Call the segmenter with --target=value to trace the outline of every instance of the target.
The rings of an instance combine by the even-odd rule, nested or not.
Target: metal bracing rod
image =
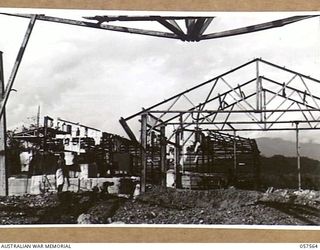
[[[233,94],[232,96],[230,92],[229,95],[233,98],[236,103],[236,106],[237,104],[240,108],[241,109],[245,110],[246,111],[247,111],[245,107],[240,103],[242,100],[238,101],[237,99],[233,97]],[[249,118],[250,118],[254,121],[258,121],[258,119],[253,115],[249,112],[245,112]],[[245,100],[246,101],[244,97],[243,100]],[[250,106],[254,109],[251,105]],[[258,126],[260,126],[259,123]]]
[[[309,18],[316,17],[319,15],[305,15],[303,16],[294,16],[287,18],[277,20],[269,22],[253,25],[236,29],[225,31],[204,35],[201,38],[201,40],[212,39],[231,36],[260,31],[272,28],[280,27],[291,23],[303,20]]]
[[[148,113],[149,116],[155,120],[157,120],[158,119],[161,123],[162,121],[162,120],[156,116],[150,113]]]
[[[183,119],[183,125],[182,127],[180,126],[181,129],[185,129],[190,126],[193,125],[199,125],[198,121],[197,123],[190,123],[186,124],[187,119],[193,114],[191,113],[190,113],[186,116],[187,117]],[[171,140],[173,136],[178,132],[176,131],[178,130],[174,129],[173,133],[170,135],[169,140]],[[180,125],[181,125],[181,122],[177,123]],[[169,123],[162,123],[165,124],[171,124]],[[178,116],[179,116],[182,114],[180,113]],[[212,122],[210,121],[209,121],[210,123]],[[216,128],[218,128],[217,125]]]
[[[199,31],[199,35],[203,35],[203,34],[206,30],[214,18],[215,17],[206,17],[206,19],[202,26],[201,30]]]
[[[232,96],[230,92],[229,95],[233,98],[236,103],[236,105],[238,105],[240,109],[244,109],[242,110],[247,111],[245,107],[239,102],[243,101],[241,99],[240,101],[233,97],[233,94]],[[246,112],[246,113],[248,116],[249,117],[253,120],[258,121],[250,112]],[[252,106],[251,107],[254,109]]]
[[[173,117],[170,118],[162,122],[161,124],[157,125],[158,126],[162,124],[164,124],[175,119],[179,116],[179,113],[183,113],[187,113],[191,111],[195,111],[195,108],[197,108],[204,104],[200,104],[193,108],[192,108],[186,111],[187,110],[182,110],[178,112],[173,112],[178,114]],[[236,89],[240,87],[246,86],[247,85],[254,81],[254,79],[251,80],[246,82],[238,86]],[[211,102],[218,99],[220,97],[218,96],[217,96],[210,99],[209,99],[207,103]],[[228,93],[232,92],[232,90],[230,90],[219,96],[224,96],[225,99],[225,97]],[[212,115],[216,111],[212,111],[210,115],[208,115],[208,117]],[[150,113],[154,113],[155,112],[152,110],[149,110]],[[251,96],[247,96],[246,98],[253,96],[252,94]],[[203,112],[198,110],[197,110],[196,112]],[[158,113],[162,113],[163,111],[158,112]],[[166,113],[171,113],[171,111],[170,111]],[[228,108],[230,105],[228,107],[224,107],[224,108]]]
[[[295,122],[304,123],[316,123],[320,122],[320,120],[311,121],[303,120],[289,120],[281,121],[277,120],[273,120],[271,121],[260,121],[256,122],[252,121],[230,121],[226,123],[229,124],[233,125],[240,124],[269,124],[273,123],[284,124],[291,124]],[[225,121],[217,121],[215,122],[204,122],[203,125],[212,125],[216,124],[217,125],[221,125],[225,124]],[[173,122],[171,123],[166,124],[168,125],[178,125],[181,123],[177,122]],[[183,123],[186,124],[191,125],[195,125],[197,124],[190,122],[186,122],[188,123]],[[282,114],[286,112],[284,110],[284,112]]]
[[[280,118],[287,112],[285,111],[281,113],[275,121],[276,122],[271,123],[269,127],[267,128],[269,129],[276,123],[277,123]],[[294,106],[292,105],[296,103],[294,102],[293,102],[289,105],[288,109],[289,109],[292,107],[290,106]]]
[[[184,123],[188,120],[191,115],[192,117],[192,114],[190,113],[188,114],[187,115],[183,120],[183,124]],[[185,128],[184,126],[183,128]]]
[[[277,110],[287,101],[288,101],[288,97],[289,99],[295,92],[296,91],[292,91],[291,94],[290,93],[287,97],[286,95],[285,99],[274,109]],[[270,113],[268,117],[267,115],[267,119],[269,119],[274,113],[273,111],[271,114]]]
[[[276,109],[271,109],[269,110],[263,110],[258,112],[255,110],[210,110],[205,110],[201,111],[197,110],[173,110],[169,111],[155,110],[147,112],[148,113],[150,114],[155,113],[161,113],[165,112],[170,113],[178,113],[176,114],[184,113],[182,114],[189,113],[200,113],[198,112],[205,113],[247,113],[245,112],[255,113],[266,112],[264,113],[277,112],[284,112],[282,111],[291,112],[298,112],[302,110],[298,109],[294,109],[288,110],[284,109],[274,110]],[[303,109],[303,111],[320,112],[320,109],[315,108],[310,106],[310,109]],[[291,101],[298,102],[296,103],[304,104],[293,99],[288,99]],[[272,93],[275,93],[269,90],[265,90]],[[228,107],[234,104],[237,104],[235,103],[232,104],[228,106]],[[166,122],[168,121],[163,121]]]
[[[314,111],[319,111],[319,109],[315,108],[315,107],[304,103],[291,98],[288,98],[288,100],[304,105],[306,107],[311,108],[309,109],[305,109],[305,111],[309,111],[307,110]],[[266,89],[264,90],[273,94],[277,94],[276,93],[270,90]],[[299,108],[298,110],[294,110],[295,111],[300,111]],[[288,110],[288,111],[292,111],[292,110]]]
[[[235,130],[235,129],[232,125],[228,123],[227,125],[233,130]]]
[[[318,97],[314,97],[308,87],[304,80],[301,76],[299,76],[306,89],[309,93],[309,95],[312,99],[317,107],[318,108],[320,109],[319,105],[316,101],[315,98],[319,100],[320,100],[320,98]]]
[[[186,139],[183,143],[182,146],[183,148],[185,145],[193,135],[194,134],[194,130]]]
[[[242,68],[256,61],[258,59],[254,59],[250,61],[237,67],[230,70],[220,75],[206,81],[195,86],[177,94],[163,101],[151,106],[151,107],[144,109],[147,111],[148,111],[169,101],[172,100],[177,97],[192,91],[205,85],[217,79],[229,74]],[[141,111],[126,118],[125,119],[125,120],[129,120],[143,113],[143,111]]]
[[[190,112],[183,120],[183,123],[184,125],[187,120],[192,114]],[[174,127],[174,130],[172,134],[170,135],[169,140],[171,140],[174,135],[175,135],[178,130],[177,131]],[[181,127],[181,129],[185,129],[187,127],[191,125],[189,125]],[[181,114],[181,113],[176,116],[175,117],[179,116],[180,118]],[[162,122],[162,124],[167,124],[164,122]],[[181,125],[181,122],[179,122],[179,125]]]
[[[171,20],[171,22],[169,22],[166,20],[160,17],[157,20],[159,23],[168,29],[175,34],[183,41],[187,40],[187,36],[186,35],[181,29],[175,21],[176,20]]]
[[[312,112],[308,111],[308,112],[314,121],[315,120],[316,120],[320,119],[320,117],[317,119],[313,116]],[[297,93],[301,99],[302,101],[303,99],[303,98],[299,92]],[[297,104],[299,107],[300,108],[299,104],[297,102]],[[304,112],[303,110],[302,112]]]
[[[172,110],[171,109],[176,103],[180,98],[182,96],[178,96],[173,102],[167,110],[170,111],[168,110]],[[161,119],[165,114],[166,116],[166,113],[162,113],[164,114],[161,114],[159,118],[157,118],[154,126],[153,125],[151,129],[156,125],[159,120],[161,120]]]
[[[193,108],[197,107],[196,106],[190,99],[191,98],[189,98],[185,95],[183,95],[188,101],[192,106],[193,104]],[[212,121],[208,118],[203,118],[206,119],[208,121]],[[200,114],[201,116],[205,116],[201,113],[197,113]]]
[[[180,39],[178,35],[172,33],[157,31],[148,30],[133,28],[119,26],[109,25],[102,23],[97,23],[82,21],[63,18],[47,16],[45,15],[38,15],[38,20],[52,22],[65,24],[84,27],[93,28],[112,31],[127,33],[143,35],[166,38],[176,39]],[[1,14],[25,18],[29,18],[33,15],[27,14],[14,14],[0,13]]]
[[[5,108],[7,102],[13,86],[17,73],[23,57],[24,53],[30,37],[35,23],[37,18],[37,16],[36,15],[32,15],[31,17],[30,15],[30,21],[28,26],[23,40],[21,45],[17,56],[10,76],[7,83],[1,104],[0,111],[0,118],[1,118],[4,112]]]
[[[300,90],[290,86],[287,86],[285,87],[291,90],[294,90],[299,93],[303,94],[307,94],[306,95],[311,97],[311,94],[305,93],[304,92]],[[262,78],[277,85],[282,86],[283,86],[282,84],[278,82],[263,76],[262,77]],[[314,99],[320,100],[320,97],[316,96],[313,96]],[[320,109],[320,108],[318,105],[317,107]],[[281,93],[282,88],[280,91]]]
[[[266,105],[270,104],[273,99],[277,97],[275,96],[280,96],[281,91],[282,91],[287,87],[288,89],[288,85],[294,80],[297,75],[295,75],[284,85],[283,85],[270,79],[263,76],[261,76],[261,78],[273,83],[278,84],[280,84],[282,87],[274,96],[270,98]]]
[[[296,128],[289,127],[286,127],[282,128],[273,128],[267,129],[253,128],[249,128],[239,129],[241,128],[236,129],[239,132],[259,131],[294,131],[295,129]],[[305,128],[301,127],[303,128],[299,128],[299,130],[320,130],[320,128],[308,128],[310,127]],[[233,132],[235,129],[224,129],[225,132]],[[210,131],[217,132],[220,132],[220,130],[216,129],[210,129]],[[209,130],[202,129],[203,132],[209,131]]]
[[[242,101],[237,100],[233,95],[232,96],[230,92],[229,94],[235,102],[239,107],[241,109],[244,111],[246,112],[244,113],[250,113],[248,112],[247,112],[246,108],[240,103]],[[256,120],[255,117],[251,117],[251,119]]]
[[[260,58],[256,59],[259,60],[259,61],[276,68],[286,71],[290,73],[295,74],[299,76],[303,77],[312,81],[316,81],[314,82],[320,83],[320,80],[318,80],[309,76],[302,74],[297,72],[275,64],[267,61]]]
[[[316,99],[320,100],[320,98],[316,96],[313,96],[307,85],[304,80],[301,76],[299,76],[302,82],[306,88],[306,89],[309,93],[309,97],[310,96],[317,107],[318,108],[320,109],[320,107],[316,100],[314,99]],[[309,112],[313,119],[315,119],[312,114],[313,113]],[[316,124],[315,127],[316,127],[320,124]],[[300,95],[299,93],[300,98],[302,98],[302,101],[303,99]],[[318,120],[320,117],[320,116],[317,118]],[[308,95],[307,93],[304,94]]]
[[[132,16],[122,15],[118,16],[110,15],[95,15],[97,16],[83,17],[84,19],[93,20],[101,22],[123,21],[156,21],[160,18],[162,18],[169,21],[176,20],[192,19],[205,18],[215,18],[211,16],[163,16],[156,15],[142,16]]]
[[[218,108],[218,110],[224,109],[227,107],[222,107],[222,103],[226,102],[225,101],[225,99],[227,95],[225,95],[224,94],[223,99]],[[212,118],[211,121],[214,121],[216,118],[218,114],[219,113],[214,113]],[[208,114],[210,115],[203,116],[206,118],[210,117],[212,114]]]
[[[312,128],[312,126],[310,122],[307,117],[303,111],[301,111],[304,117],[308,123],[311,128]],[[297,106],[301,109],[301,107],[297,102]]]
[[[213,112],[209,112],[209,114],[204,117],[210,117],[213,113],[214,115],[213,119],[212,117],[213,122],[215,120],[217,115],[222,112],[211,111]],[[235,105],[236,103],[235,101],[234,103],[230,104],[225,107],[224,106],[224,110]],[[250,95],[248,95],[244,98],[248,99],[254,96],[256,94],[254,93]],[[228,113],[233,112],[230,110],[228,110]],[[216,111],[220,111],[221,110],[219,106],[219,109]],[[242,112],[244,112],[243,110]],[[254,112],[256,112],[255,110]]]
[[[232,91],[233,92],[234,92],[236,93],[239,98],[240,96],[240,101],[244,101],[247,105],[253,109],[255,108],[249,103],[244,99],[246,98],[244,98],[236,91],[235,91],[235,87],[234,89],[222,76],[221,79]]]
[[[231,113],[232,112],[228,113],[226,118],[221,129],[222,130],[223,130],[225,125],[227,122],[227,121],[229,118],[231,114]],[[234,107],[234,104],[231,108],[232,111]],[[229,123],[229,125],[230,125],[230,124]]]
[[[210,90],[209,93],[206,98],[204,102],[203,101],[203,105],[202,105],[200,110],[203,110],[205,106],[208,102],[211,95],[214,89],[218,82],[219,78],[217,78]]]

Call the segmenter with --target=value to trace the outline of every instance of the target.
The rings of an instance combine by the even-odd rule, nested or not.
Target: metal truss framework
[[[280,27],[289,24],[306,19],[318,16],[319,15],[306,15],[294,16],[263,23],[248,26],[230,30],[204,34],[215,17],[213,16],[135,16],[104,16],[82,17],[85,19],[90,21],[75,20],[36,14],[37,20],[53,22],[79,26],[128,33],[150,36],[174,39],[191,42],[225,37],[260,31],[268,29]],[[108,23],[123,22],[140,22],[146,21],[159,23],[166,28],[167,32],[154,30],[149,30],[108,24]],[[35,15],[29,14],[20,14],[0,13],[6,15],[31,19]],[[183,21],[184,25],[178,22]]]
[[[163,137],[164,145],[168,143],[176,146],[176,151],[180,152],[196,130],[209,133],[221,131],[233,132],[235,137],[237,131],[275,131],[292,130],[296,131],[296,139],[297,161],[299,173],[299,189],[301,187],[299,143],[299,130],[315,130],[320,129],[320,97],[315,94],[320,81],[312,77],[297,72],[259,58],[257,58],[207,81],[195,86],[126,118],[121,118],[120,122],[132,140],[137,140],[126,122],[140,117],[141,127],[141,139],[142,147],[146,148],[150,132],[158,132]],[[280,74],[285,74],[285,81],[266,76],[260,73],[263,67],[267,67],[272,75],[278,78]],[[197,91],[205,94],[200,103],[196,105],[192,98],[192,94]],[[254,77],[246,74],[246,80],[241,70],[254,66],[255,72]],[[183,99],[191,108],[185,109],[176,109]],[[228,76],[241,71],[239,76],[227,81]],[[200,91],[205,87],[205,91]],[[180,169],[176,169],[177,174]],[[171,130],[167,129],[171,126]]]
[[[152,125],[149,125],[148,131],[157,130],[163,125],[167,126],[170,125],[182,128],[206,126],[209,131],[260,131],[283,130],[295,130],[292,124],[300,124],[299,129],[303,130],[316,129],[320,129],[320,97],[310,90],[309,84],[320,84],[320,81],[316,79],[259,58],[257,58],[216,77],[180,93],[124,119],[120,119],[122,124],[142,114],[148,114],[152,119]],[[256,67],[256,73],[254,77],[248,80],[237,79],[236,85],[226,80],[227,76],[243,68],[248,67],[254,63]],[[276,70],[286,72],[291,77],[285,82],[280,82],[264,75],[259,74],[260,64],[267,65]],[[189,96],[193,92],[198,91],[206,86],[210,86],[209,91],[202,102],[195,105]],[[184,110],[175,108],[179,100],[185,99],[191,108]],[[225,91],[213,96],[215,89],[225,89]],[[170,106],[166,109],[160,109],[166,105]],[[245,128],[242,127],[238,125],[245,125]],[[232,117],[235,113],[237,116]]]

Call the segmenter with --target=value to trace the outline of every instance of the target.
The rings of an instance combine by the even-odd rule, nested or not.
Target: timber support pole
[[[233,159],[234,157],[233,169],[234,175],[233,173],[234,179],[234,184],[238,183],[237,182],[237,147],[236,134],[236,130],[234,130],[234,134],[233,147]]]
[[[8,191],[8,169],[6,159],[6,119],[5,108],[4,108],[2,117],[0,119],[0,196],[7,196],[9,192]],[[4,80],[3,67],[3,63],[2,52],[0,50],[0,98],[1,102],[3,100],[4,88]]]
[[[147,166],[147,119],[148,117],[146,113],[145,113],[141,115],[141,146],[142,144],[141,151],[141,168],[142,166],[141,173],[141,177],[140,181],[141,181],[140,189],[141,193],[145,193],[146,189],[146,184]]]
[[[165,130],[165,126],[161,126],[160,129],[160,159],[161,177],[161,185],[162,187],[166,187],[166,173],[167,169],[166,154],[166,143]]]
[[[175,161],[174,168],[175,184],[175,188],[181,188],[181,182],[180,165],[181,150],[180,141],[180,130],[178,130],[175,135],[175,144],[176,142],[175,151]]]
[[[298,179],[298,189],[301,190],[301,163],[300,154],[299,137],[299,123],[297,122],[295,122],[296,128],[296,149],[297,163]]]
[[[37,15],[33,15],[30,17],[30,21],[26,32],[22,43],[19,50],[17,57],[10,76],[4,92],[3,95],[1,102],[0,111],[0,118],[1,118],[4,112],[6,104],[8,100],[11,91],[19,68],[25,51],[27,45],[29,40],[35,23],[37,18]]]

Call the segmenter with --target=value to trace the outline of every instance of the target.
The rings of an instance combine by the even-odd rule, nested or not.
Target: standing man
[[[67,180],[68,186],[70,185],[68,175],[66,175],[66,166],[64,158],[64,153],[60,153],[57,162],[56,179],[56,184],[58,192],[59,193],[61,193],[63,189],[64,182],[64,178],[67,177]]]

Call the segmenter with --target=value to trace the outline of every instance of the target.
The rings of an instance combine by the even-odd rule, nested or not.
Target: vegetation
[[[261,184],[264,186],[272,186],[276,188],[298,188],[298,180],[297,157],[288,157],[281,155],[275,155],[271,157],[267,157],[261,156],[261,166],[260,170],[261,174]],[[309,157],[301,157],[301,167],[302,189],[313,189],[320,190],[320,161],[308,158]]]

